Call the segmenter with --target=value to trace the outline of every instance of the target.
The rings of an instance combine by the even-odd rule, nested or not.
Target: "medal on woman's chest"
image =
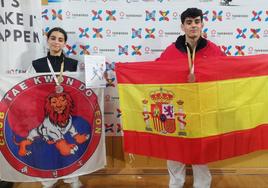
[[[64,90],[62,85],[56,85],[55,88],[55,92],[58,93],[62,93]]]
[[[64,81],[63,77],[64,65],[64,61],[61,63],[60,74],[61,75],[57,76],[56,75],[50,62],[48,58],[47,59],[48,65],[51,72],[54,80],[56,84],[55,88],[55,92],[58,93],[62,93],[64,90],[63,86],[60,84]]]

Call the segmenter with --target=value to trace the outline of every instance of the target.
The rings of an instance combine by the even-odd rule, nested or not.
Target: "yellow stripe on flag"
[[[122,111],[122,122],[125,130],[158,134],[177,137],[196,138],[200,138],[249,129],[268,123],[268,76],[259,76],[261,77],[243,78],[239,79],[209,82],[185,84],[119,84],[120,107]],[[183,125],[185,123],[184,129],[180,129]]]

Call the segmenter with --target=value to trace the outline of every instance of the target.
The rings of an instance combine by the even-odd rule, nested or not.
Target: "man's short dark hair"
[[[195,8],[189,8],[185,10],[181,15],[181,23],[184,24],[185,19],[188,18],[195,18],[200,16],[201,18],[201,22],[203,22],[203,13],[201,9]]]

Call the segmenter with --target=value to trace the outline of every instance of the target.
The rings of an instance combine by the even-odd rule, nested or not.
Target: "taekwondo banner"
[[[206,58],[195,62],[195,72],[197,83],[187,83],[187,78],[189,71],[187,59],[183,59],[179,61],[132,63],[116,63],[116,73],[119,85],[120,107],[122,111],[122,123],[124,130],[124,146],[126,152],[178,161],[190,164],[200,164],[229,158],[268,148],[268,117],[267,112],[268,100],[267,96],[268,88],[268,54],[244,57],[223,57],[219,59],[210,59]]]
[[[12,74],[25,73],[30,64],[29,63],[34,59],[44,56],[43,36],[42,31],[41,8],[41,4],[40,0],[1,0],[0,3],[0,58],[1,62],[0,67],[0,73],[7,73]]]
[[[0,178],[9,181],[27,182],[42,181],[45,179],[59,179],[72,177],[87,174],[103,168],[106,163],[105,144],[105,140],[103,125],[103,89],[94,89],[86,88],[84,82],[84,74],[80,73],[69,73],[64,76],[64,81],[62,82],[63,90],[60,91],[55,88],[55,82],[52,75],[48,74],[33,74],[5,75],[1,74],[0,79],[1,84],[0,87],[1,100],[0,107],[0,150],[1,148],[0,160],[1,166],[5,168],[0,168]]]

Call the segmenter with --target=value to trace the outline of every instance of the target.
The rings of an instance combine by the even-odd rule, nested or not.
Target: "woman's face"
[[[64,36],[61,32],[57,31],[53,31],[49,37],[47,41],[50,52],[52,55],[56,55],[61,53],[63,48],[64,48],[65,44],[65,40]]]

